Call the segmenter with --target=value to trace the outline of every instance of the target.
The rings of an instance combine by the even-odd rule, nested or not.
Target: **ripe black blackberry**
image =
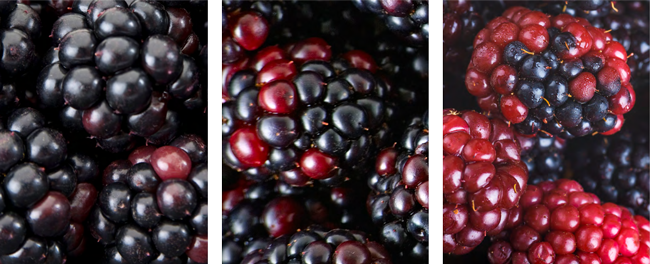
[[[375,168],[368,180],[371,191],[367,201],[367,208],[375,225],[379,227],[379,239],[397,260],[408,261],[415,263],[426,263],[428,259],[428,197],[429,191],[428,158],[428,117],[426,112],[423,117],[413,118],[402,136],[402,139],[397,146],[386,148],[381,151],[377,157]]]
[[[67,130],[84,132],[97,139],[100,146],[111,152],[126,151],[133,147],[136,136],[142,137],[152,144],[164,145],[177,135],[179,128],[179,112],[189,109],[202,111],[204,107],[199,67],[191,56],[199,54],[200,46],[197,36],[192,32],[190,15],[185,9],[165,6],[159,3],[150,1],[136,1],[128,5],[123,1],[76,1],[71,8],[73,12],[63,15],[54,23],[51,36],[53,46],[48,53],[46,64],[36,82],[37,107],[60,112],[58,119]]]
[[[155,260],[161,261],[207,263],[207,188],[208,180],[205,147],[197,138],[192,143],[183,139],[172,146],[164,146],[157,148],[149,146],[143,146],[133,151],[127,160],[116,160],[103,171],[103,188],[99,194],[97,203],[90,213],[88,228],[95,239],[104,246],[105,260],[109,262],[114,261],[125,261],[129,263],[149,263]]]
[[[12,112],[7,119],[0,121],[0,173],[6,175],[0,187],[0,249],[0,263],[57,263],[61,264],[80,256],[86,248],[86,242],[83,224],[97,196],[97,191],[91,182],[98,176],[98,169],[94,159],[81,153],[74,153],[72,149],[68,149],[68,145],[60,132],[48,127],[42,115],[32,108],[19,108]]]
[[[567,153],[574,179],[582,184],[586,191],[596,193],[603,202],[612,202],[629,208],[633,213],[648,217],[649,202],[648,185],[650,183],[649,174],[650,163],[648,133],[647,124],[640,126],[638,121],[634,126],[624,126],[621,132],[609,137],[597,136],[592,138],[576,140],[569,143]]]
[[[374,263],[389,264],[393,263],[389,254],[380,243],[372,241],[365,233],[355,230],[325,228],[317,225],[313,225],[303,230],[298,230],[294,233],[281,236],[265,243],[261,244],[259,249],[248,252],[241,264],[282,263]]]
[[[303,228],[310,224],[317,224],[333,228],[349,228],[371,232],[367,224],[370,220],[364,212],[357,209],[364,206],[364,201],[368,190],[362,186],[356,186],[351,182],[332,188],[317,185],[308,187],[293,187],[282,181],[272,180],[264,182],[248,182],[241,180],[230,189],[226,189],[223,194],[224,205],[222,214],[223,224],[223,263],[240,263],[243,257],[250,252],[264,249],[273,239],[293,233],[297,229]]]
[[[544,181],[554,181],[562,177],[564,172],[564,151],[566,146],[566,142],[563,138],[549,136],[544,134],[539,134],[532,137],[522,135],[517,132],[517,138],[522,150],[521,153],[521,158],[528,168],[529,176],[529,184],[538,184]]]
[[[224,84],[222,92],[226,101],[222,106],[222,135],[224,139],[224,163],[232,168],[242,171],[250,177],[261,181],[277,173],[296,172],[289,181],[294,185],[303,186],[314,180],[323,180],[329,185],[335,185],[345,180],[353,170],[364,169],[365,163],[377,147],[385,146],[391,141],[388,123],[397,115],[394,105],[398,102],[393,86],[376,75],[377,66],[369,55],[361,51],[351,51],[339,57],[332,56],[329,46],[320,38],[310,38],[291,45],[288,52],[276,46],[269,46],[259,51],[257,55],[244,65],[233,66],[229,65],[224,68]]]
[[[617,133],[624,121],[622,116],[633,108],[636,98],[634,90],[630,84],[630,71],[627,62],[628,56],[622,45],[612,40],[612,36],[606,30],[593,27],[584,19],[562,14],[550,18],[542,12],[516,6],[506,10],[503,15],[492,20],[477,35],[474,42],[474,51],[466,73],[465,84],[469,92],[478,98],[478,104],[485,111],[502,114],[507,121],[512,123],[520,134],[533,135],[539,132],[569,138],[585,136],[596,132],[607,135]]]
[[[429,32],[428,5],[428,1],[387,1],[383,0],[379,1],[366,1],[356,0],[352,2],[361,10],[365,12],[369,12],[374,14],[383,20],[389,30],[390,30],[410,45],[417,46],[425,46],[428,42]]]

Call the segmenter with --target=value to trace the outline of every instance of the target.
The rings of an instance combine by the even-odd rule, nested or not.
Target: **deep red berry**
[[[254,50],[260,47],[264,42],[269,32],[269,26],[267,21],[262,16],[255,12],[250,11],[239,14],[232,22],[228,22],[232,25],[231,30],[231,34],[236,41],[246,50]]]
[[[168,146],[164,146],[155,150],[151,155],[150,161],[153,168],[162,180],[177,179],[185,180],[190,173],[192,167],[192,163],[187,153],[178,147]]]
[[[281,197],[273,200],[267,204],[261,216],[263,222],[269,234],[273,237],[277,237],[294,232],[294,231],[302,226],[304,213],[305,215],[305,210],[302,205],[297,202],[293,199],[285,197]]]
[[[254,128],[247,127],[243,127],[233,133],[229,140],[233,153],[237,158],[241,162],[247,166],[254,167],[262,166],[266,160],[270,150],[269,146],[257,136],[257,134]]]
[[[314,60],[329,61],[331,57],[331,52],[329,44],[320,38],[309,38],[299,42],[294,45],[289,54],[293,60],[299,64],[303,64],[304,62]],[[352,66],[358,68],[362,67]]]
[[[315,179],[321,179],[328,178],[331,171],[335,169],[336,159],[326,154],[319,151],[318,149],[313,148],[306,151],[302,156],[300,160],[300,167],[303,172],[308,176]]]
[[[260,89],[258,96],[258,105],[268,112],[279,114],[289,114],[298,106],[298,96],[294,84],[286,81],[276,81],[263,85]]]

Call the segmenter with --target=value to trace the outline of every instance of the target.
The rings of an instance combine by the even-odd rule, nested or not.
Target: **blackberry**
[[[347,182],[341,186],[332,188],[316,185],[309,187],[293,187],[282,181],[272,180],[264,182],[247,182],[243,178],[231,188],[224,191],[223,196],[224,205],[222,213],[224,228],[222,232],[224,242],[222,250],[224,258],[224,263],[240,263],[246,254],[262,249],[275,238],[284,237],[311,224],[317,224],[333,228],[350,228],[371,232],[366,223],[371,220],[358,208],[363,206],[367,191],[351,182]],[[280,177],[291,177],[292,172],[285,173]]]
[[[374,170],[368,180],[372,191],[367,200],[368,211],[375,225],[380,229],[378,238],[392,254],[394,260],[410,261],[416,263],[426,263],[428,259],[428,236],[429,232],[428,217],[428,196],[429,192],[428,163],[428,116],[426,112],[423,117],[413,118],[403,135],[399,145],[383,149],[378,155]]]
[[[585,19],[563,14],[548,18],[546,14],[519,6],[510,8],[499,17],[492,20],[479,32],[474,41],[474,51],[466,73],[465,84],[469,93],[477,97],[481,109],[494,113],[499,113],[522,134],[533,135],[541,132],[566,138],[580,137],[597,132],[606,135],[616,133],[624,123],[623,115],[633,108],[636,97],[630,81],[630,71],[627,64],[628,56],[623,46],[612,39],[612,35],[605,30],[593,27]]]
[[[543,134],[539,134],[533,137],[526,136],[516,133],[517,138],[521,148],[521,154],[522,160],[526,164],[529,174],[529,184],[537,184],[543,181],[553,181],[563,177],[564,171],[564,153],[566,146],[566,141],[558,137],[552,137]]]
[[[488,250],[487,257],[491,263],[504,263],[508,260],[518,263],[574,263],[595,262],[606,263],[625,262],[630,263],[643,262],[649,259],[649,241],[650,223],[646,218],[638,215],[634,217],[625,207],[612,203],[602,203],[593,193],[585,192],[577,181],[562,179],[544,182],[537,185],[529,185],[520,200],[519,218],[509,220],[515,227],[500,233]]]
[[[443,116],[443,194],[444,198],[443,213],[443,252],[458,255],[467,254],[480,245],[486,236],[492,237],[509,228],[508,219],[516,218],[520,209],[518,204],[528,181],[528,171],[520,156],[521,151],[514,129],[498,118],[489,118],[473,111],[458,112],[452,109],[445,109]]]
[[[422,46],[428,43],[429,32],[428,1],[363,1],[357,0],[352,2],[361,10],[365,12],[369,12],[374,14],[384,21],[386,27],[410,45],[417,46]]]
[[[390,99],[397,97],[391,85],[375,75],[376,63],[362,51],[350,51],[339,58],[333,57],[326,42],[318,38],[310,38],[294,44],[288,53],[276,46],[270,46],[261,50],[246,67],[235,66],[224,68],[224,84],[222,92],[227,100],[223,103],[222,134],[226,143],[224,150],[224,164],[261,180],[268,178],[274,173],[296,170],[303,185],[313,180],[321,180],[336,186],[348,176],[351,171],[361,169],[376,148],[387,145],[391,137],[388,124],[396,114],[396,109]]]
[[[185,150],[174,146],[163,146],[158,148],[142,147],[132,152],[128,160],[118,160],[111,163],[104,171],[102,179],[104,185],[95,207],[91,210],[88,227],[93,237],[103,246],[106,262],[121,260],[131,263],[143,263],[162,259],[175,262],[193,261],[197,263],[207,263],[207,165],[203,159],[192,159],[201,156],[205,149],[189,148]],[[198,141],[191,145],[202,145]],[[184,137],[195,138],[189,135]]]
[[[648,136],[648,130],[642,126],[624,126],[620,133],[607,137],[599,136],[587,139],[569,142],[568,151],[569,163],[575,179],[580,182],[586,191],[596,193],[603,202],[612,202],[629,208],[633,213],[648,217],[649,202],[648,183],[648,177],[650,162]]]
[[[36,82],[37,107],[60,112],[59,120],[67,130],[90,134],[106,150],[112,152],[130,151],[138,137],[145,138],[150,144],[165,145],[178,134],[179,124],[176,115],[203,109],[201,91],[204,87],[199,67],[192,56],[199,55],[200,44],[192,29],[190,15],[184,8],[170,7],[153,1],[136,1],[128,5],[123,1],[92,1],[73,4],[72,11],[59,17],[53,25],[51,35],[52,47],[48,53],[53,59],[47,61]]]
[[[393,263],[390,256],[382,245],[369,239],[365,233],[356,230],[338,229],[330,229],[315,225],[302,230],[275,238],[275,239],[261,243],[259,248],[249,252],[241,263],[251,264],[258,263],[345,263],[349,262],[356,263]]]
[[[70,148],[60,132],[47,126],[41,113],[32,108],[18,108],[12,112],[7,119],[3,119],[0,132],[0,158],[0,171],[5,176],[0,189],[0,252],[0,260],[4,263],[65,263],[66,259],[75,260],[82,255],[86,246],[85,234],[83,224],[97,196],[97,191],[92,183],[97,178],[98,172],[97,164],[93,158]]]

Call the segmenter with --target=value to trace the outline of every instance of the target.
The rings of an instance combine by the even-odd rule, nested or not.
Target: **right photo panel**
[[[420,0],[275,1],[222,1],[222,114],[221,185],[213,185],[220,189],[222,201],[221,264],[427,264],[429,257],[428,82],[429,2]]]
[[[650,263],[649,178],[649,117],[648,99],[650,62],[648,29],[649,21],[648,1],[449,1],[443,1],[444,82],[443,91],[443,241],[444,263]]]

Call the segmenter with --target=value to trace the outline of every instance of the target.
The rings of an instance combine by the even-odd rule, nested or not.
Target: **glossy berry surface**
[[[321,38],[309,38],[293,42],[292,48],[285,51],[276,46],[265,47],[252,56],[248,66],[226,73],[222,92],[226,100],[222,105],[223,136],[228,142],[228,147],[224,148],[225,164],[234,169],[243,171],[250,179],[263,180],[275,173],[300,172],[300,177],[327,182],[331,185],[336,185],[346,178],[345,174],[355,171],[361,171],[380,147],[389,144],[390,136],[389,124],[394,120],[396,102],[390,101],[397,96],[390,83],[375,75],[376,64],[369,55],[359,49],[336,58],[330,45]]]
[[[529,185],[526,192],[522,197],[522,203],[524,218],[508,237],[507,232],[498,235],[500,242],[493,244],[488,251],[488,257],[491,263],[501,263],[500,260],[516,256],[530,263],[561,263],[588,259],[605,263],[617,263],[623,261],[627,258],[638,259],[647,259],[648,253],[642,246],[648,243],[647,232],[647,219],[641,216],[632,216],[627,208],[611,203],[602,203],[583,190],[579,183],[573,180],[562,179],[555,181],[548,181],[542,182],[538,185]],[[549,221],[551,225],[543,229],[538,228]],[[555,206],[560,199],[565,201],[563,205]],[[543,211],[550,213],[544,214],[539,214]]]
[[[443,117],[443,195],[445,200],[443,216],[445,252],[460,255],[465,254],[478,246],[486,236],[494,236],[505,230],[507,226],[513,226],[520,220],[518,204],[527,185],[528,171],[521,159],[519,147],[514,129],[499,119],[492,119],[473,111],[459,112],[453,109],[445,109]]]
[[[124,259],[132,262],[145,261],[153,261],[157,259],[183,261],[194,258],[202,260],[207,258],[207,250],[199,250],[207,245],[207,191],[207,165],[203,163],[192,164],[188,154],[197,155],[195,149],[188,148],[190,154],[175,146],[165,146],[157,147],[144,146],[133,151],[127,160],[115,160],[105,170],[102,176],[104,185],[97,202],[97,208],[90,212],[88,227],[90,233],[103,247],[102,251],[111,259]],[[195,135],[182,135],[182,139],[200,144],[202,140]]]
[[[506,120],[514,125],[518,132],[525,135],[535,135],[539,133],[556,136],[566,139],[598,133],[614,134],[619,130],[613,123],[623,122],[622,115],[630,111],[635,103],[634,91],[630,83],[629,67],[626,63],[628,54],[607,30],[593,27],[586,19],[565,14],[550,17],[539,11],[533,11],[521,6],[515,6],[506,10],[502,15],[489,22],[474,39],[474,49],[465,80],[465,84],[469,93],[477,97],[479,101],[491,102],[481,105],[482,110],[500,112]]]

